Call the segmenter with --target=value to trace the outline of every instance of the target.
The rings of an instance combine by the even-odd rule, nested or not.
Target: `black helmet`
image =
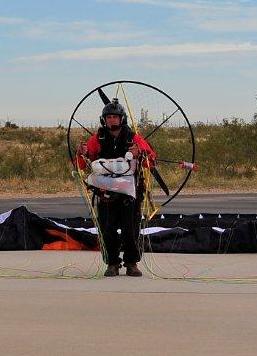
[[[104,127],[106,123],[106,116],[109,115],[119,115],[121,119],[121,125],[126,125],[127,123],[127,116],[124,108],[119,102],[117,98],[113,98],[112,102],[109,103],[103,108],[102,115],[100,118],[101,123]]]

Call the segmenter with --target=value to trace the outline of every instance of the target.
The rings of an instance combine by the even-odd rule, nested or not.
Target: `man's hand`
[[[88,149],[86,144],[80,143],[77,148],[77,155],[87,156],[88,152]]]
[[[138,156],[140,152],[137,144],[135,143],[130,147],[129,148],[129,153],[130,151],[133,155],[133,159],[134,157],[135,159],[139,157]]]

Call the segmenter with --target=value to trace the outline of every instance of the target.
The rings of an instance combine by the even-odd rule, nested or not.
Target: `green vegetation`
[[[71,176],[71,164],[68,157],[66,138],[66,131],[63,127],[53,128],[22,128],[5,126],[0,129],[0,179],[2,192],[8,188],[16,190],[45,192],[46,193],[65,191],[76,189]],[[257,121],[250,123],[235,118],[231,120],[224,120],[220,125],[206,125],[200,122],[193,127],[196,143],[196,160],[200,166],[199,172],[194,174],[188,185],[189,187],[200,189],[223,188],[237,190],[246,188],[253,189],[257,186]],[[187,128],[164,127],[160,129],[156,135],[152,138],[151,142],[154,147],[158,147],[158,153],[160,158],[175,160],[181,159],[190,161],[190,151],[191,143]],[[173,184],[177,178],[179,171],[174,165],[164,165],[159,168],[169,179],[169,183]],[[81,138],[81,133],[74,131],[74,137]],[[153,128],[149,126],[144,129],[144,135]],[[16,185],[16,189],[12,188]]]
[[[200,168],[198,172],[192,175],[187,187],[202,189],[232,189],[230,190],[256,189],[257,185],[257,121],[248,123],[236,118],[230,120],[224,119],[223,122],[217,125],[207,125],[200,122],[193,126],[196,148],[196,160],[199,164]],[[188,128],[184,127],[176,128],[163,128],[156,133],[151,142],[154,147],[158,147],[159,157],[177,161],[181,159],[190,161],[191,141]],[[166,182],[173,186],[180,175],[182,176],[181,171],[173,166],[172,171],[170,164],[164,167],[160,167],[164,175],[167,175]],[[147,133],[152,128],[148,128],[144,131]],[[169,168],[169,174],[165,171]]]
[[[71,169],[68,158],[66,140],[66,130],[54,128],[9,128],[5,127],[0,129],[0,175],[1,187],[0,191],[6,191],[8,187],[14,191],[20,191],[24,192],[28,191],[51,193],[63,191],[67,183],[70,189],[73,184],[68,184],[71,180]]]
[[[26,128],[14,129],[5,127],[0,129],[1,154],[0,157],[0,179],[9,179],[13,177],[19,177],[25,179],[45,178],[54,179],[61,179],[65,181],[70,179],[70,169],[67,157],[66,140],[66,131],[62,129],[56,129]]]

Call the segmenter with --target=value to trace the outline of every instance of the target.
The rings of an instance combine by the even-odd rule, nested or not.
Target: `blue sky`
[[[255,97],[257,93],[257,0],[221,0],[90,0],[46,0],[42,1],[28,0],[0,0],[0,120],[3,124],[7,117],[21,125],[56,125],[59,121],[66,124],[77,102],[89,91],[99,85],[109,81],[122,79],[143,81],[163,89],[179,103],[192,121],[216,122],[234,116],[250,120],[257,109]]]

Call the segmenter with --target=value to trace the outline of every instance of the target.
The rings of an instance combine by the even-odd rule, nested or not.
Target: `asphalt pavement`
[[[166,207],[161,208],[160,213],[188,214],[203,213],[237,213],[248,214],[257,213],[257,193],[232,193],[230,194],[202,194],[180,195],[169,203]],[[47,216],[65,218],[81,216],[88,217],[89,212],[82,198],[80,197],[59,197],[37,198],[22,198],[2,199],[0,198],[0,213],[13,209],[21,205],[25,205],[29,210],[38,214],[43,217]],[[156,202],[162,203],[162,201],[159,197]]]

